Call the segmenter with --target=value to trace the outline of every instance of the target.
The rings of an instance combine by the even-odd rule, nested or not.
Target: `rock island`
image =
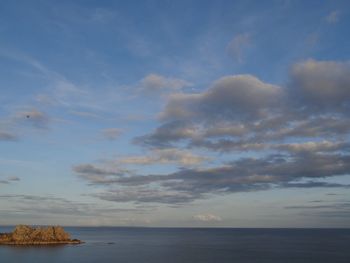
[[[69,233],[65,232],[63,228],[59,226],[37,227],[32,227],[24,225],[17,225],[12,233],[0,233],[0,245],[44,245],[67,244],[79,244],[84,243],[77,239],[71,239]]]

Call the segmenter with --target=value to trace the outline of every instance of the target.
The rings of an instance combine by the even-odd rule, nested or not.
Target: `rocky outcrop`
[[[17,225],[12,233],[6,233],[0,234],[0,244],[13,245],[39,245],[62,244],[79,244],[83,242],[76,239],[71,239],[70,236],[62,227],[58,226],[38,227],[36,228],[24,225]]]

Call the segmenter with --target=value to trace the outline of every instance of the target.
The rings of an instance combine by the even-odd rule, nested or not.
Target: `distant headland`
[[[45,245],[68,244],[79,244],[84,243],[77,239],[71,239],[69,233],[65,232],[63,228],[59,226],[37,227],[32,227],[24,225],[17,225],[12,233],[0,233],[0,245]]]

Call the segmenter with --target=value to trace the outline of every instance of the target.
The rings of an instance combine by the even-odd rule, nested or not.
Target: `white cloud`
[[[209,213],[207,214],[198,214],[193,216],[193,219],[197,221],[206,222],[218,222],[222,221],[222,218],[219,216]]]

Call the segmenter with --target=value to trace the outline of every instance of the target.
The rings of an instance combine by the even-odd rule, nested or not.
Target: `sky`
[[[32,1],[4,1],[0,1],[0,225],[23,224],[89,226],[202,227],[350,227],[350,13],[350,1],[300,1],[296,0],[246,1]]]

